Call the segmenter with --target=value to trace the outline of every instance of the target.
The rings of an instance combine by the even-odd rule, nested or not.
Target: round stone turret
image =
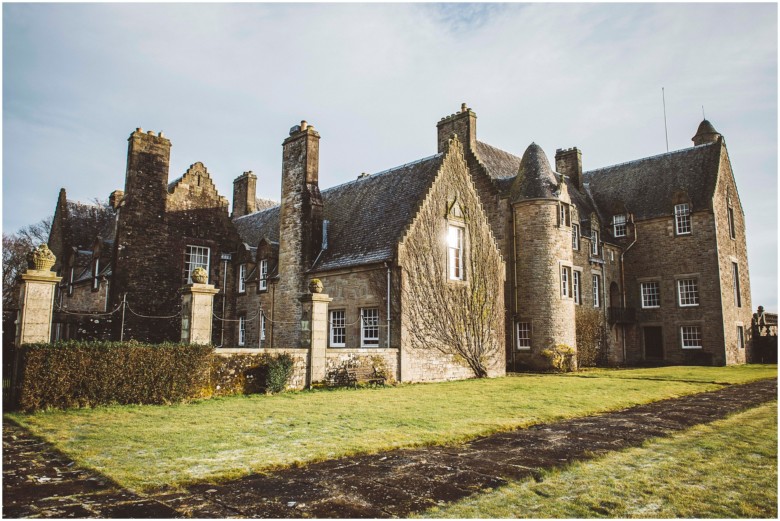
[[[721,134],[717,132],[713,125],[708,120],[704,119],[698,127],[696,134],[692,139],[695,146],[715,142],[721,137]]]

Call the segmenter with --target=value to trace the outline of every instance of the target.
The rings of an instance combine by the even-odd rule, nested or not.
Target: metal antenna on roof
[[[662,87],[663,111],[664,109],[664,122],[666,141],[666,148],[667,154],[669,151],[668,138],[667,121],[666,117],[665,98],[664,87]]]
[[[702,104],[702,110],[703,120],[706,120],[705,111],[704,112],[704,107]]]

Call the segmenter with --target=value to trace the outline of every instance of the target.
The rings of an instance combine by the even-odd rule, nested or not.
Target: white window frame
[[[573,250],[579,251],[580,247],[580,237],[579,228],[580,228],[578,224],[572,224],[572,246]]]
[[[737,330],[737,345],[738,349],[744,350],[745,346],[744,326],[742,325],[738,325],[736,326]]]
[[[241,263],[239,266],[238,283],[238,293],[246,293],[246,269],[247,267],[245,263]]]
[[[238,321],[239,319],[238,326],[238,346],[246,346],[246,318],[244,315],[240,315]]]
[[[99,289],[99,278],[100,260],[101,259],[97,258],[95,259],[94,268],[93,279],[92,284],[92,288],[95,290]]]
[[[640,283],[640,289],[641,307],[644,309],[655,309],[660,308],[661,299],[660,298],[660,281],[647,281]],[[652,303],[653,299],[657,303]],[[654,289],[654,291],[650,290]]]
[[[689,203],[681,203],[674,206],[675,225],[676,235],[690,235],[692,231],[691,212]]]
[[[592,278],[593,300],[593,304],[594,308],[600,308],[601,306],[600,285],[601,287],[601,275],[597,274],[593,274]]]
[[[72,296],[74,290],[74,286],[73,286],[75,271],[75,267],[71,267],[70,270],[69,276],[68,291],[68,296]]]
[[[264,342],[266,338],[266,318],[264,314],[261,309],[260,314],[260,327],[259,340],[260,342]]]
[[[259,279],[258,285],[258,289],[262,291],[267,290],[268,263],[268,259],[261,259],[259,265],[259,273],[258,275]]]
[[[567,227],[571,225],[571,218],[570,207],[567,203],[559,202],[559,226],[563,227]]]
[[[517,350],[526,351],[531,349],[531,335],[532,331],[530,322],[525,322],[521,321],[516,323],[516,342]]]
[[[566,266],[562,265],[560,274],[561,280],[561,298],[572,298],[572,286],[571,288],[572,273],[571,275],[572,270],[570,266]]]
[[[595,257],[599,257],[599,232],[596,230],[591,230],[591,254]]]
[[[345,308],[340,310],[330,310],[329,314],[330,332],[329,338],[330,342],[330,347],[346,347],[346,312]],[[340,337],[341,341],[336,341]]]
[[[699,305],[700,299],[699,297],[698,282],[697,278],[681,278],[677,280],[677,285],[678,305],[681,307],[694,307]]]
[[[617,238],[626,236],[626,227],[627,219],[625,214],[620,214],[616,215],[613,215],[612,221],[613,229],[613,235]]]
[[[210,248],[205,246],[191,245],[186,245],[185,262],[185,272],[188,284],[192,284],[191,273],[198,267],[204,267],[210,279]],[[205,257],[205,263],[202,261]],[[207,277],[207,284],[209,281]]]
[[[580,305],[581,303],[581,272],[578,270],[573,270],[572,275],[572,287],[575,304]]]
[[[732,262],[732,275],[733,279],[734,301],[736,307],[741,308],[742,304],[740,284],[739,275],[739,268],[737,262]]]
[[[449,280],[464,280],[464,263],[463,261],[465,228],[452,224],[448,224],[447,233],[448,257],[448,270]]]
[[[703,347],[701,326],[693,325],[684,325],[680,327],[680,333],[681,349],[702,349]]]
[[[370,348],[379,347],[379,308],[360,308],[361,336],[361,347],[366,348]]]

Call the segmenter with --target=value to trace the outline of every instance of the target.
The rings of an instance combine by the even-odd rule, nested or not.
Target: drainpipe
[[[225,322],[225,314],[227,294],[226,289],[226,282],[227,268],[228,262],[231,258],[230,254],[222,254],[223,266],[223,281],[222,288],[223,296],[222,309],[221,332],[221,339],[219,347],[224,346]]]
[[[621,299],[623,308],[626,309],[626,295],[625,278],[624,259],[626,254],[636,243],[638,238],[637,227],[635,223],[633,214],[630,214],[630,221],[633,226],[634,234],[634,239],[630,245],[621,253],[620,260],[621,284]],[[625,325],[621,325],[622,335],[623,364],[626,364],[626,330]]]
[[[511,205],[512,229],[512,235],[513,247],[511,263],[512,265],[512,300],[511,298],[512,323],[510,326],[510,342],[512,354],[512,370],[516,372],[516,352],[517,348],[516,344],[515,324],[514,322],[518,311],[517,300],[516,274],[517,268],[516,263],[517,263],[516,240],[515,209],[513,205]]]
[[[390,316],[391,312],[391,268],[389,263],[385,263],[387,270],[387,287],[386,304],[387,334],[387,348],[391,348],[391,320]]]

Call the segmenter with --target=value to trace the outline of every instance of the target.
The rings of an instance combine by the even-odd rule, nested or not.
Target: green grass
[[[600,368],[586,369],[576,373],[568,373],[568,377],[588,377],[609,378],[669,380],[697,382],[707,382],[723,384],[738,384],[745,383],[770,376],[777,376],[777,365],[751,364],[726,367],[671,366],[666,367],[635,369],[604,369]]]
[[[624,518],[777,518],[777,402],[773,402],[707,425],[698,426],[667,438],[659,438],[646,442],[642,447],[614,453],[595,460],[575,464],[564,470],[551,471],[542,476],[542,481],[526,480],[424,513],[423,517],[460,518],[588,518],[599,517]]]
[[[698,381],[653,380],[653,370],[642,370],[640,378],[614,377],[618,372],[628,377],[630,370],[589,374],[588,379],[561,375],[526,375],[489,379],[372,389],[299,392],[273,396],[239,396],[174,406],[121,406],[7,415],[73,457],[79,464],[101,472],[126,487],[140,490],[170,485],[175,486],[199,481],[228,479],[273,468],[402,447],[459,442],[482,435],[543,422],[613,410],[657,400],[719,388],[708,380],[737,381],[777,376],[776,366],[765,366],[746,375],[741,367],[701,368],[707,376]],[[670,375],[665,367],[659,374]]]

